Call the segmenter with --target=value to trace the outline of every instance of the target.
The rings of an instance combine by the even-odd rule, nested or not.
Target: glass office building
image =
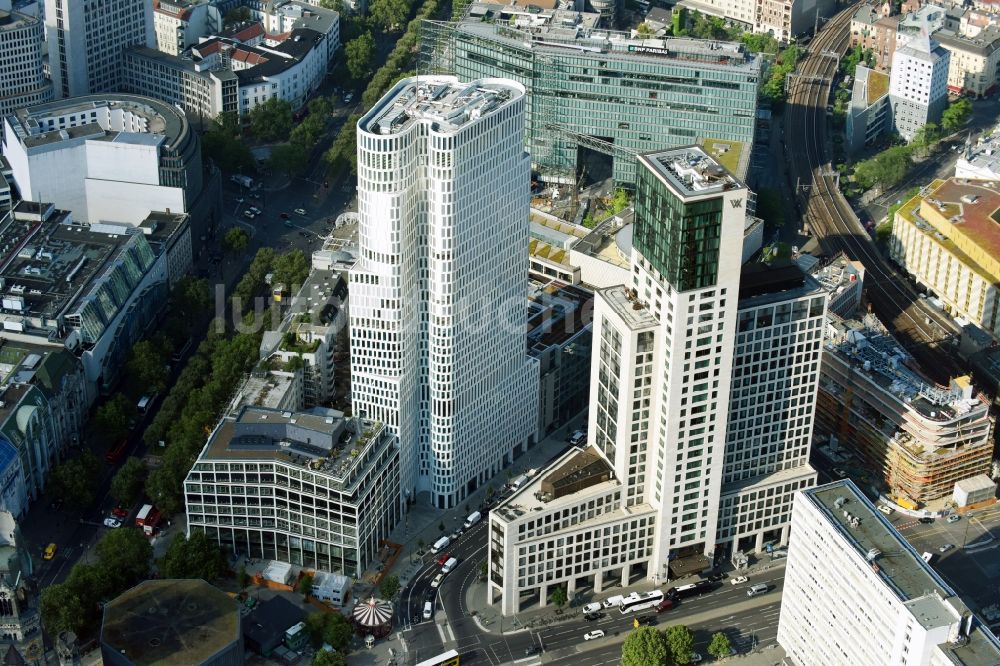
[[[763,67],[762,59],[737,43],[681,38],[640,40],[623,33],[600,29],[599,15],[560,10],[529,11],[517,8],[472,3],[464,19],[456,22],[425,22],[421,38],[420,73],[451,73],[464,80],[494,77],[511,78],[524,85],[528,94],[526,140],[534,167],[545,180],[574,183],[581,146],[612,155],[614,181],[632,187],[635,182],[635,154],[715,140],[732,143],[729,148],[741,153],[732,159],[737,175],[745,173],[753,140],[758,93]]]

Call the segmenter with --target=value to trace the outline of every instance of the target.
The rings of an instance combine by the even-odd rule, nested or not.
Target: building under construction
[[[548,182],[576,183],[588,151],[612,157],[612,173],[591,175],[595,181],[610,174],[618,184],[630,186],[635,180],[634,154],[699,143],[739,178],[745,175],[753,142],[762,60],[739,43],[682,38],[642,39],[599,27],[602,15],[522,4],[506,5],[476,2],[469,5],[464,18],[454,22],[426,21],[422,29],[418,73],[456,74],[462,81],[501,76],[520,82],[527,90],[526,140],[535,169]]]
[[[823,359],[815,425],[816,434],[844,447],[856,455],[867,469],[883,479],[889,495],[908,504],[907,500],[920,504],[952,495],[956,482],[990,471],[993,451],[992,436],[994,421],[988,413],[989,401],[975,393],[968,377],[954,378],[949,387],[938,386],[919,375],[913,361],[872,315],[863,322],[832,319]]]

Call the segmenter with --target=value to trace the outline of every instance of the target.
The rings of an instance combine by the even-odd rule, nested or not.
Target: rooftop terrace
[[[682,198],[707,195],[744,187],[737,179],[733,176],[715,159],[711,157],[699,146],[681,148],[642,154],[638,159],[662,179]]]
[[[658,321],[649,308],[640,302],[629,288],[622,285],[600,290],[606,302],[618,316],[622,318],[630,328],[634,330],[654,327],[658,325]]]
[[[591,322],[593,313],[593,292],[580,287],[556,281],[552,281],[544,285],[533,289],[529,293],[528,339],[529,351],[540,351],[552,345],[561,344],[579,333]]]
[[[435,132],[455,132],[471,121],[495,112],[512,100],[522,96],[525,92],[519,84],[505,83],[498,79],[483,79],[463,84],[454,76],[423,76],[405,79],[398,84],[389,95],[358,123],[362,129],[371,133],[386,135],[399,133],[415,122],[424,121],[432,123]]]

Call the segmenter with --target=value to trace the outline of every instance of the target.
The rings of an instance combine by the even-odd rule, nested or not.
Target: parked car
[[[583,639],[587,641],[600,638],[605,636],[605,631],[598,629],[586,633]]]
[[[847,477],[847,474],[843,469],[839,468],[833,468],[833,472],[837,477],[842,479]]]
[[[57,551],[57,545],[54,543],[49,543],[45,548],[43,552],[43,560],[48,561],[53,559]]]
[[[954,548],[954,545],[950,543],[947,543],[938,548],[939,553],[945,553],[949,551]]]
[[[934,522],[934,518],[928,517],[922,517],[917,521],[921,524],[931,524]]]
[[[122,524],[120,520],[110,517],[104,519],[103,523],[106,527],[113,528],[120,528]]]
[[[730,580],[731,585],[736,585],[748,582],[747,576],[738,576]]]
[[[251,220],[255,218],[255,215],[251,210],[247,209],[249,210],[245,210],[243,214],[245,218],[251,219]]]
[[[582,610],[585,614],[600,611],[602,607],[600,603],[595,602],[591,603],[585,605]]]
[[[581,430],[578,430],[571,434],[571,435],[568,439],[569,444],[575,446],[585,442],[587,436],[585,431]]]
[[[305,216],[307,214],[305,210],[301,208],[297,208],[293,211],[297,214],[301,216]]]
[[[953,523],[958,522],[961,518],[962,517],[956,514],[951,514],[947,519],[947,523]]]
[[[890,515],[894,512],[893,508],[881,503],[878,507],[878,511],[879,511],[886,515]]]
[[[128,509],[120,504],[111,510],[111,512],[113,517],[120,519],[123,519],[127,517],[129,513]]]
[[[353,100],[354,96],[353,92],[348,92],[344,97],[344,103],[346,104],[350,104]]]

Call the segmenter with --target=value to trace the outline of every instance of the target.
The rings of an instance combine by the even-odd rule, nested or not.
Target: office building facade
[[[762,73],[762,60],[739,44],[687,39],[634,39],[629,34],[599,29],[596,15],[558,10],[543,11],[473,4],[466,18],[456,23],[425,22],[422,35],[418,72],[454,74],[464,80],[499,76],[512,78],[525,87],[527,94],[526,141],[534,168],[548,181],[576,183],[578,169],[586,163],[584,149],[612,155],[614,181],[632,186],[636,177],[635,154],[697,143],[710,138],[734,143],[736,174],[746,173],[755,128],[757,99]]]
[[[400,440],[403,495],[412,502],[418,493],[430,493],[430,503],[439,508],[453,508],[534,443],[537,422],[538,366],[526,353],[527,242],[529,162],[523,146],[525,92],[521,85],[508,80],[480,80],[465,84],[452,77],[410,77],[396,84],[358,123],[359,260],[351,272],[350,299],[351,381],[354,413],[383,422]]]
[[[44,24],[38,18],[15,12],[5,11],[0,7],[0,118],[22,107],[51,101],[53,97],[53,83],[44,76],[43,67]]]
[[[838,666],[861,664],[986,665],[1000,663],[1000,643],[948,585],[851,481],[840,481],[798,493],[794,504],[791,536],[783,584],[777,640],[786,653],[787,663]]]
[[[103,0],[45,0],[45,16],[50,68],[56,98],[74,97],[93,93],[118,91],[121,87],[121,62],[123,49],[132,46],[154,47],[153,6],[151,0],[117,0],[113,3]]]
[[[893,54],[889,85],[889,95],[894,128],[907,141],[912,141],[918,130],[928,123],[937,122],[947,105],[949,60],[951,55],[924,32],[908,41],[905,46],[896,49]]]

